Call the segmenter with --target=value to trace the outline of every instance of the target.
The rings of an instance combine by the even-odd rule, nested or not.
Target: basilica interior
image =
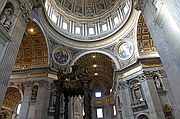
[[[180,91],[179,87],[180,83],[180,54],[179,50],[180,42],[180,8],[180,0],[0,0],[0,100],[0,119],[180,119]]]

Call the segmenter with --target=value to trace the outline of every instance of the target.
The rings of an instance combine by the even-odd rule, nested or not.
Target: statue
[[[37,97],[38,87],[39,86],[35,85],[32,90],[32,95],[31,100],[36,100]]]
[[[156,76],[154,78],[154,82],[157,89],[158,90],[163,88],[162,83],[159,78],[160,77]]]
[[[0,18],[0,22],[3,26],[9,30],[10,28],[11,23],[10,19],[11,21],[12,12],[13,12],[12,8],[5,8],[5,9]]]

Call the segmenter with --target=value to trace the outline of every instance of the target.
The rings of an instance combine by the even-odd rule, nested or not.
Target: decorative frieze
[[[39,86],[43,86],[48,85],[48,81],[43,80],[39,80],[41,81],[38,81]]]
[[[161,78],[167,78],[167,74],[166,73],[163,69],[158,69],[160,70],[156,70],[144,71],[143,72],[147,79],[148,80],[149,79],[153,79],[153,77],[155,74],[159,74]]]

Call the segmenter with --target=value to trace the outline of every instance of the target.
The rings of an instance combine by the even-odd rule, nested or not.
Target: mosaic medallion
[[[131,42],[124,42],[121,44],[120,45],[118,49],[118,55],[121,60],[125,60],[130,58],[132,56],[133,52],[133,46]]]
[[[70,58],[70,56],[67,50],[63,48],[57,47],[59,48],[55,48],[53,52],[53,58],[56,63],[60,65],[65,65],[69,62]]]

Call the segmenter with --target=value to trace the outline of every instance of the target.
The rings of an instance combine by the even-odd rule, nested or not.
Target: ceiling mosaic
[[[35,22],[32,21],[27,24],[27,27],[22,40],[19,50],[16,60],[16,61],[13,68],[16,69],[34,68],[35,67],[43,67],[48,66],[48,53],[47,46],[44,35],[40,28]]]

